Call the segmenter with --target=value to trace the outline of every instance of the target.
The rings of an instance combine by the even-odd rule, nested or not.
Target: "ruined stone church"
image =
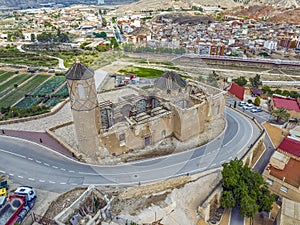
[[[95,157],[104,156],[104,152],[117,155],[133,150],[143,149],[147,146],[152,145],[168,137],[173,137],[183,142],[204,132],[205,124],[221,117],[223,117],[225,104],[225,92],[214,87],[190,79],[184,80],[177,73],[168,71],[163,74],[151,84],[135,86],[127,86],[97,93],[95,85],[94,75],[94,71],[81,62],[75,62],[65,74],[67,81],[70,95],[71,109],[73,117],[77,142],[78,151],[83,154],[89,157]]]

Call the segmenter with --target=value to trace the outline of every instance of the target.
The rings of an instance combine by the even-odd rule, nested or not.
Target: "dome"
[[[184,88],[186,85],[186,81],[179,76],[176,72],[170,71],[166,71],[168,72],[163,73],[159,78],[154,81],[154,87],[163,90],[178,90],[176,89]]]

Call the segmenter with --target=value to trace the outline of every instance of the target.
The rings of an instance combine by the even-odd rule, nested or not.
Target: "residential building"
[[[271,99],[271,101],[270,106],[271,110],[280,109],[278,108],[283,108],[287,110],[292,118],[300,118],[300,109],[299,100],[297,99],[283,96],[277,95],[274,94]]]
[[[271,191],[280,196],[300,202],[300,149],[300,141],[294,139],[294,138],[288,136],[279,144],[277,151],[275,151],[270,159],[269,165],[264,169],[263,176],[268,184]]]
[[[286,198],[283,198],[281,207],[276,219],[276,225],[300,225],[300,203]]]

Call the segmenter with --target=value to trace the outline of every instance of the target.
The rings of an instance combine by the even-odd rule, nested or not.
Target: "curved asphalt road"
[[[206,145],[187,151],[166,156],[127,163],[111,166],[104,166],[90,165],[78,162],[62,156],[55,152],[40,145],[23,140],[15,138],[0,136],[0,172],[6,173],[16,182],[26,185],[30,185],[36,188],[42,189],[59,193],[66,191],[76,186],[83,186],[92,184],[99,185],[135,185],[148,182],[162,180],[177,176],[196,173],[207,170],[220,167],[223,163],[236,157],[240,158],[259,135],[260,131],[256,125],[250,120],[231,109],[226,109],[225,117],[227,122],[226,130],[214,140]]]

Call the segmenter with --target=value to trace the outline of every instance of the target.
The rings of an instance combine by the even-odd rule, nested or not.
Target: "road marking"
[[[28,178],[28,180],[32,181],[36,180],[33,178]]]
[[[32,161],[33,161],[33,158],[27,158]]]
[[[221,166],[226,160],[224,160],[220,162]]]
[[[18,177],[23,179],[25,177],[21,176],[18,176]]]
[[[61,169],[60,170],[65,171],[67,170],[63,168],[59,168]]]
[[[53,168],[58,169],[58,167],[56,166],[52,166]]]
[[[51,181],[49,181],[49,183],[54,184],[57,182]]]
[[[0,173],[7,173],[4,171],[0,170]]]
[[[35,160],[37,163],[41,164],[41,161]]]
[[[11,173],[8,175],[13,176],[15,175]]]
[[[70,185],[79,185],[75,183],[74,183],[70,183]]]
[[[67,184],[64,182],[59,183],[62,185],[63,185]]]
[[[216,163],[215,163],[211,165],[211,167],[216,166]]]
[[[11,152],[1,149],[0,150],[0,151],[4,152],[8,154],[14,155],[22,158],[27,158],[23,155]]]
[[[69,171],[70,173],[74,173],[76,171],[70,170]]]
[[[93,173],[79,172],[79,174],[90,175],[98,175],[100,174]],[[107,174],[110,175],[111,175],[111,174]],[[114,174],[112,174],[112,175],[113,175]]]
[[[42,163],[46,166],[50,166],[50,165],[46,163]]]
[[[42,183],[46,181],[44,180],[39,180],[39,182],[43,182]]]

